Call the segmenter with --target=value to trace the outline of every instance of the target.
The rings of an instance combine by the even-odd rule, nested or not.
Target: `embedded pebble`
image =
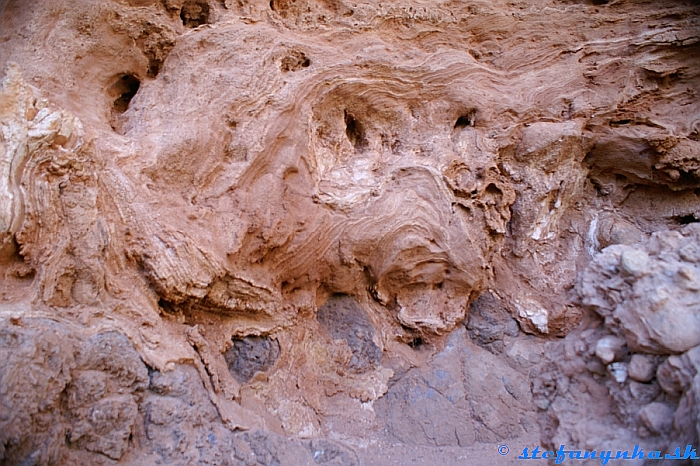
[[[600,359],[603,364],[607,365],[620,358],[624,355],[625,351],[624,349],[625,345],[625,341],[623,339],[610,335],[609,335],[602,338],[596,343],[595,354]]]
[[[655,369],[653,361],[647,356],[640,354],[634,354],[631,359],[628,368],[628,374],[631,379],[641,382],[650,382],[654,376]]]
[[[626,382],[628,375],[628,364],[621,362],[615,362],[608,365],[608,370],[610,374],[618,383],[622,384]]]
[[[646,252],[634,249],[628,249],[623,251],[620,257],[620,266],[622,271],[628,275],[635,276],[639,276],[649,270],[649,257]]]

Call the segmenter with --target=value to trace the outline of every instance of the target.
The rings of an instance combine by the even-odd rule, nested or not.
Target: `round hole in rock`
[[[124,74],[117,79],[112,85],[109,90],[109,95],[115,99],[113,102],[113,113],[124,113],[128,108],[131,101],[138,91],[141,83],[137,77],[131,74]]]
[[[271,10],[276,12],[282,15],[282,16],[286,16],[286,12],[296,3],[296,0],[270,0],[270,6]]]
[[[462,129],[467,127],[474,126],[474,114],[470,112],[470,113],[459,116],[454,125],[454,129]]]
[[[306,68],[310,66],[311,61],[303,52],[297,51],[293,51],[286,56],[282,58],[281,63],[281,70],[284,72],[292,72],[297,71],[302,68]]]

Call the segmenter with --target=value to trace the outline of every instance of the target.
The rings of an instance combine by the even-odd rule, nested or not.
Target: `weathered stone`
[[[658,435],[661,434],[667,434],[671,430],[673,419],[674,409],[666,404],[658,402],[654,402],[645,406],[640,412],[639,416],[645,427],[651,432]]]
[[[696,310],[700,304],[700,294],[695,290],[700,284],[695,264],[685,260],[680,252],[700,241],[700,231],[691,224],[686,226],[679,232],[671,231],[654,233],[648,240],[635,246],[615,245],[607,248],[594,258],[582,274],[577,286],[578,292],[584,302],[605,318],[608,325],[624,336],[631,350],[635,351],[660,354],[681,353],[700,344],[700,314]]]
[[[366,313],[356,300],[349,296],[337,295],[332,297],[318,310],[317,319],[322,326],[327,329],[334,339],[345,340],[353,355],[347,365],[348,369],[358,373],[366,372],[376,367],[381,360],[382,350],[374,343],[375,330]]]
[[[233,345],[223,354],[231,373],[235,379],[242,383],[250,381],[257,371],[265,371],[271,368],[279,356],[279,345],[277,341],[268,337],[262,337],[251,336],[241,339],[234,339]]]
[[[628,374],[631,379],[641,382],[647,382],[651,381],[655,374],[655,366],[650,357],[639,354],[634,354],[631,359],[628,366]]]
[[[626,383],[628,376],[628,364],[620,362],[613,362],[608,365],[608,370],[612,378],[617,382],[621,384]]]
[[[627,351],[625,342],[623,339],[609,335],[600,339],[596,344],[595,349],[595,353],[603,364],[607,365],[623,357]]]
[[[0,0],[0,464],[377,464],[477,464],[500,445],[575,445],[605,450],[644,443],[649,448],[698,443],[700,260],[699,68],[697,57],[697,2],[579,0],[436,2],[353,0]],[[676,409],[671,431],[656,422],[650,407],[646,426],[638,410],[655,401]],[[649,368],[627,352],[648,354],[659,368],[649,383]]]
[[[636,277],[640,276],[649,271],[649,256],[643,251],[632,249],[625,249],[620,257],[620,267],[623,273]]]

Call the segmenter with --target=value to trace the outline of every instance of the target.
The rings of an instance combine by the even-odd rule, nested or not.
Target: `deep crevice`
[[[131,102],[138,92],[141,85],[140,79],[133,74],[123,74],[117,78],[113,84],[109,87],[108,94],[109,98],[113,99],[109,117],[109,121],[112,129],[122,135],[122,127],[126,120],[124,113],[129,109]]]
[[[160,298],[158,302],[158,305],[161,310],[167,313],[171,314],[176,312],[176,310],[172,303],[162,298]]]
[[[628,119],[623,119],[619,120],[611,120],[609,123],[609,125],[613,127],[618,126],[622,126],[630,124],[634,120]]]
[[[691,214],[687,215],[677,216],[673,217],[674,222],[675,220],[678,224],[682,225],[685,225],[693,223],[700,223],[700,219],[696,218],[694,214]]]

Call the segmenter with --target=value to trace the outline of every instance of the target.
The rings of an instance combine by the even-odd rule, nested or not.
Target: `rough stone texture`
[[[624,339],[609,335],[599,339],[595,346],[595,353],[604,365],[608,365],[614,361],[619,360],[625,356],[627,352]]]
[[[354,372],[362,373],[377,366],[381,358],[381,349],[374,343],[375,331],[365,312],[353,297],[338,295],[330,298],[317,312],[317,319],[321,325],[328,330],[334,339],[344,340],[352,352],[352,356],[346,367]]]
[[[0,464],[234,464],[510,464],[523,446],[660,450],[697,443],[700,430],[700,125],[699,6],[694,1],[526,1],[167,0],[0,0]],[[510,444],[510,456],[497,455],[498,444]]]
[[[495,354],[502,352],[510,337],[517,337],[520,332],[516,321],[508,312],[502,300],[487,290],[471,303],[466,324],[469,334],[471,340]]]
[[[629,376],[634,380],[645,383],[651,381],[655,374],[655,368],[653,360],[649,357],[641,354],[636,354],[631,357],[628,369]]]
[[[606,325],[622,334],[632,350],[661,354],[682,353],[700,344],[700,272],[698,252],[700,245],[700,225],[690,224],[677,231],[655,232],[650,239],[635,246],[617,245],[609,246],[596,256],[582,275],[578,290],[584,304],[591,306],[606,320]],[[600,350],[604,353],[613,353],[609,344]]]
[[[239,383],[247,382],[252,379],[256,372],[261,371],[265,371],[271,368],[279,355],[279,345],[277,341],[269,338],[252,336],[249,336],[242,339],[233,340],[233,346],[224,353],[224,357],[233,376]]]
[[[643,407],[639,414],[640,419],[649,430],[651,432],[655,434],[662,434],[667,433],[671,430],[673,419],[674,410],[666,404],[655,402]]]
[[[526,437],[527,433],[536,429],[537,422],[528,377],[499,361],[496,356],[473,344],[465,344],[465,329],[457,329],[451,334],[444,349],[432,359],[430,367],[413,371],[399,380],[377,404],[377,410],[384,411],[390,435],[403,443],[410,444],[442,446],[468,446],[478,442],[494,443]],[[439,418],[433,413],[443,413]]]

